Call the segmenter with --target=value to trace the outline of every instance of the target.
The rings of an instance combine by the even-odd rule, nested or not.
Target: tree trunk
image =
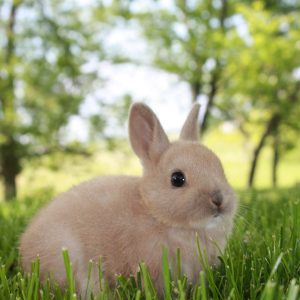
[[[260,153],[265,143],[266,139],[268,135],[266,132],[262,135],[262,136],[257,146],[254,151],[253,156],[253,158],[251,164],[250,172],[248,182],[248,187],[253,187],[254,177],[256,171],[257,163]]]
[[[267,138],[270,134],[276,130],[278,126],[281,119],[281,118],[280,114],[276,113],[274,114],[273,114],[266,126],[265,130],[262,135],[260,139],[258,144],[254,150],[253,154],[253,158],[251,164],[248,181],[248,187],[253,187],[255,173],[259,156],[265,144]]]
[[[10,175],[12,176],[4,176],[4,196],[6,201],[8,201],[12,200],[16,198],[16,190],[17,192],[16,185],[16,175],[12,174]]]
[[[220,13],[220,22],[221,28],[224,34],[225,32],[225,21],[227,17],[228,13],[228,0],[223,0],[221,1],[222,5]]]
[[[280,142],[278,132],[276,132],[274,136],[273,151],[273,156],[272,173],[272,181],[273,187],[276,187],[277,185],[277,177],[278,165],[280,157],[279,150],[279,144]]]
[[[217,93],[219,77],[220,77],[221,68],[220,63],[218,57],[216,57],[216,67],[212,74],[212,77],[210,83],[210,91],[208,95],[208,101],[206,109],[204,113],[203,119],[201,123],[200,130],[201,132],[205,132],[207,130],[208,126],[208,122],[211,109],[214,105],[214,100]],[[225,22],[225,21],[228,15],[228,1],[226,0],[222,0],[221,3],[222,4],[219,17],[222,32],[224,35],[226,31]]]
[[[278,130],[275,130],[274,134],[273,151],[272,173],[272,181],[273,187],[277,187],[278,178],[277,173],[278,175],[278,168],[280,157],[281,159],[279,147],[280,143],[280,136]],[[300,89],[300,82],[298,82],[288,98],[291,105],[292,104],[289,109],[293,109],[293,106],[298,104],[296,104],[299,98],[298,94]],[[289,115],[288,112],[287,115]]]
[[[3,120],[2,133],[6,141],[2,144],[0,144],[0,161],[1,175],[4,184],[5,198],[6,200],[10,200],[16,197],[16,177],[20,170],[20,158],[18,155],[19,144],[13,139],[16,120],[14,93],[14,81],[13,60],[15,53],[15,30],[16,16],[18,7],[21,3],[21,1],[13,0],[10,8],[9,15],[6,31],[6,36],[7,42],[4,63],[5,68],[8,70],[8,76],[1,92],[2,94],[0,106],[2,109]]]
[[[4,185],[5,197],[6,200],[13,200],[16,196],[16,178],[20,170],[20,165],[18,153],[18,145],[15,141],[11,139],[5,144],[1,146],[1,150],[0,157],[2,173],[3,181]]]
[[[198,82],[193,82],[195,83],[191,83],[190,86],[192,99],[192,103],[195,103],[196,102],[198,97],[200,93],[201,88],[201,84]]]
[[[217,92],[217,85],[219,77],[218,74],[219,74],[219,70],[218,69],[213,72],[212,77],[210,83],[210,91],[208,95],[208,100],[205,112],[204,113],[202,121],[200,126],[200,130],[201,132],[205,132],[207,130],[208,126],[208,121],[210,112],[212,107],[213,107],[214,103],[215,96]],[[218,68],[218,66],[215,67]]]

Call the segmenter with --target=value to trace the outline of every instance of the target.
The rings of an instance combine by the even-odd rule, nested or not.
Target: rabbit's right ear
[[[197,141],[198,140],[199,130],[197,121],[200,107],[201,106],[197,103],[195,103],[192,108],[184,124],[180,134],[180,139],[183,140]]]
[[[159,158],[162,153],[167,149],[170,144],[168,138],[163,129],[159,121],[153,111],[147,106],[141,103],[136,103],[132,105],[129,115],[129,135],[131,144],[134,151],[144,164],[148,164],[152,162],[156,162]]]

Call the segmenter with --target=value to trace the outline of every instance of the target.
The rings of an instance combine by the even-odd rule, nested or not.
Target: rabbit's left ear
[[[131,144],[134,151],[144,164],[148,165],[152,163],[156,163],[162,154],[169,146],[169,142],[168,138],[161,125],[158,119],[154,113],[149,107],[144,104],[140,103],[136,103],[132,105],[129,116],[129,135]]]
[[[183,140],[197,141],[199,137],[199,128],[197,120],[198,120],[198,117],[200,105],[197,103],[195,103],[192,108],[182,128],[180,135],[180,139]]]

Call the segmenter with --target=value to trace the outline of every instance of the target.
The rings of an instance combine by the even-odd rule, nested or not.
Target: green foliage
[[[300,91],[299,69],[300,63],[299,32],[299,5],[297,1],[246,1],[226,0],[212,1],[206,0],[188,1],[174,0],[166,4],[162,1],[146,1],[144,6],[138,1],[98,1],[90,3],[68,1],[28,0],[0,2],[0,129],[0,175],[4,180],[6,197],[11,198],[15,196],[16,177],[22,170],[25,161],[37,155],[42,155],[58,149],[66,149],[66,128],[71,116],[80,114],[80,106],[85,96],[95,88],[92,84],[98,75],[94,65],[104,59],[109,59],[114,63],[144,63],[176,75],[190,86],[192,101],[203,99],[201,131],[224,120],[230,120],[237,124],[247,139],[258,144],[253,148],[257,148],[263,139],[261,149],[266,145],[263,132],[274,145],[274,170],[281,154],[293,148],[300,129],[298,120]],[[90,125],[90,139],[106,139],[111,149],[117,146],[114,139],[118,134],[118,128],[124,124],[130,104],[133,100],[129,94],[108,104],[98,99],[99,110],[85,118]],[[149,50],[144,60],[138,52],[134,57],[127,57],[123,48],[105,49],[105,42],[112,31],[123,30],[125,25],[146,41]],[[274,115],[276,120],[269,130],[265,129]],[[77,147],[68,147],[68,151],[76,151]],[[262,136],[258,138],[257,131],[262,131]]]
[[[296,69],[300,66],[300,47],[299,42],[300,38],[299,27],[300,29],[299,16],[297,13],[283,14],[274,14],[270,11],[266,11],[260,2],[255,2],[252,7],[246,6],[242,4],[237,5],[237,11],[245,20],[249,34],[243,38],[244,40],[243,45],[236,46],[235,52],[229,52],[229,64],[225,70],[224,83],[224,90],[220,96],[228,98],[224,109],[229,112],[231,111],[233,116],[239,116],[241,124],[246,127],[256,122],[264,125],[273,113],[280,113],[283,119],[282,122],[283,130],[294,129],[299,122],[293,122],[299,115],[299,79],[295,74]],[[237,38],[233,37],[233,44]],[[238,76],[243,73],[246,76]],[[233,100],[236,105],[232,105]]]
[[[253,5],[236,4],[236,12],[246,22],[241,24],[247,33],[240,37],[232,36],[232,43],[240,39],[244,43],[228,48],[228,64],[224,71],[223,86],[219,91],[219,104],[223,111],[237,123],[247,139],[255,140],[256,133],[250,130],[260,128],[261,134],[253,151],[253,157],[249,174],[248,184],[252,187],[258,158],[264,146],[271,141],[273,147],[272,174],[273,186],[277,184],[277,167],[282,154],[294,147],[300,130],[298,119],[300,114],[299,106],[300,98],[300,81],[299,74],[300,59],[299,30],[300,26],[299,19],[299,13],[292,11],[287,14],[281,14],[277,12],[266,10],[263,2],[253,2]],[[255,123],[260,127],[252,127]]]
[[[81,70],[82,65],[87,62],[87,53],[93,48],[91,27],[86,31],[87,24],[83,22],[79,8],[68,3],[62,4],[58,1],[41,1],[35,2],[25,1],[19,3],[16,7],[14,19],[8,18],[3,25],[9,27],[9,22],[14,21],[14,27],[11,36],[14,46],[11,50],[2,38],[0,56],[4,59],[10,50],[11,61],[1,62],[2,74],[0,82],[1,90],[2,112],[0,120],[2,126],[6,126],[15,136],[26,137],[27,143],[35,144],[40,147],[41,143],[49,145],[50,141],[54,143],[59,139],[57,130],[67,123],[69,116],[78,113],[78,108],[83,98],[84,88],[88,88],[88,83],[91,79],[92,74],[84,74]],[[7,78],[3,75],[9,71],[15,84],[10,87],[7,83]],[[13,117],[9,119],[5,112],[11,106]],[[6,91],[12,93],[12,98],[6,100]],[[27,15],[32,15],[29,23]]]
[[[219,266],[211,267],[206,262],[205,252],[199,256],[199,261],[205,269],[199,273],[199,283],[194,286],[189,286],[189,280],[180,271],[180,255],[177,251],[178,261],[178,275],[170,274],[167,251],[162,255],[162,269],[165,288],[164,299],[290,299],[297,299],[299,295],[300,249],[299,237],[300,223],[300,189],[257,191],[253,190],[243,191],[239,193],[241,201],[238,215],[236,219],[234,232],[228,243],[225,253],[219,259]],[[30,275],[24,274],[19,268],[17,246],[19,235],[28,220],[46,199],[46,195],[35,195],[37,196],[12,203],[1,203],[0,208],[1,217],[0,222],[0,299],[53,299],[55,294],[55,299],[79,299],[78,295],[74,294],[74,281],[71,263],[65,250],[62,255],[64,259],[69,282],[67,289],[62,290],[48,281],[43,285],[38,281],[39,267],[39,262],[34,263]],[[145,264],[141,263],[140,270],[136,276],[127,278],[119,275],[116,279],[116,288],[110,288],[101,280],[100,294],[92,299],[157,299],[157,295]],[[101,261],[98,265],[100,280],[102,275]]]
[[[133,13],[132,17],[137,20],[141,27],[141,30],[148,43],[150,51],[151,64],[158,68],[177,75],[179,79],[185,81],[190,86],[193,102],[201,95],[207,98],[208,103],[207,112],[209,115],[213,106],[213,100],[222,71],[226,63],[225,58],[224,44],[226,43],[226,32],[231,30],[233,25],[225,21],[231,17],[234,12],[232,8],[232,2],[226,1],[215,2],[206,0],[189,2],[183,1],[173,1],[168,8],[158,5],[153,4],[150,10],[146,10],[139,13]]]
[[[16,177],[22,169],[22,160],[51,151],[59,146],[63,147],[66,143],[64,128],[68,123],[70,117],[79,113],[79,108],[86,92],[90,90],[91,84],[96,75],[94,71],[84,71],[83,67],[93,52],[99,52],[99,46],[95,48],[94,29],[83,14],[79,6],[69,1],[63,3],[59,1],[31,1],[11,1],[0,4],[0,10],[8,11],[1,20],[0,33],[2,37],[0,43],[0,174],[3,178],[6,198],[13,198],[16,193]],[[87,5],[85,14],[92,13]]]

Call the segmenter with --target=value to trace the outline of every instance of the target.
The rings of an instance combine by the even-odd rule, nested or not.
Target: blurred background
[[[141,174],[141,168],[129,145],[127,131],[127,113],[132,102],[141,101],[151,106],[157,114],[171,139],[175,139],[193,102],[201,103],[199,126],[202,142],[215,151],[223,162],[228,179],[236,189],[300,186],[300,4],[298,0],[239,1],[235,0],[125,0],[121,1],[73,0],[0,0],[0,180],[0,201],[13,199],[39,191],[60,192],[81,181],[101,174]]]

